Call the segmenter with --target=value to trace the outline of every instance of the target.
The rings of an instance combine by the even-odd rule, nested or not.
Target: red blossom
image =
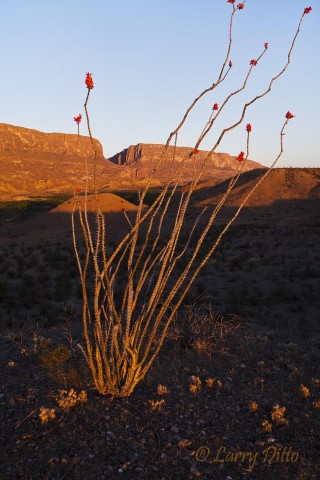
[[[289,111],[288,111],[285,116],[285,117],[287,120],[291,119],[295,117],[295,115],[294,115]]]
[[[82,119],[82,115],[80,114],[76,117],[74,117],[74,121],[78,124],[80,123]]]
[[[258,60],[253,59],[250,61],[250,65],[256,66],[258,62],[256,61]]]
[[[216,102],[213,106],[213,110],[218,110],[219,108],[219,106]]]
[[[265,42],[264,45],[265,49],[268,49],[268,42]]]
[[[249,134],[252,130],[252,127],[250,123],[249,122],[246,126],[246,130]]]
[[[233,65],[232,61],[230,59],[229,64],[230,69]]]
[[[304,14],[307,14],[311,12],[312,11],[312,7],[310,6],[311,7],[306,7],[304,10]]]
[[[121,208],[121,212],[125,212],[125,208]]]
[[[242,150],[237,157],[237,160],[240,161],[244,161],[245,159],[245,154]]]
[[[238,9],[240,10],[244,8],[244,3],[240,3],[237,5],[237,9]]]
[[[227,4],[228,3],[234,4],[235,2],[235,0],[227,0]]]
[[[199,152],[199,151],[196,147],[192,152],[192,154],[198,154]]]
[[[88,72],[87,71],[86,76],[85,83],[88,89],[90,90],[94,88],[94,82],[93,84],[92,74]]]

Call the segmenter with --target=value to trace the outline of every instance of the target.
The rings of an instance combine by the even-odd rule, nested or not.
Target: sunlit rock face
[[[152,174],[152,185],[157,186],[166,183],[174,171],[180,185],[190,182],[200,171],[203,162],[207,157],[201,180],[212,179],[221,180],[232,176],[240,166],[235,158],[223,153],[213,154],[208,157],[208,152],[200,151],[193,156],[191,147],[169,147],[163,156],[164,145],[140,144],[128,148],[108,159],[104,157],[101,143],[95,139],[91,142],[90,137],[59,133],[46,133],[31,129],[0,123],[0,199],[15,199],[63,193],[71,193],[75,190],[85,190],[87,176],[89,190],[93,190],[94,180],[94,158],[96,163],[95,174],[96,184],[99,190],[122,188],[136,188],[144,185],[148,177]],[[249,160],[244,166],[244,171],[262,166]]]

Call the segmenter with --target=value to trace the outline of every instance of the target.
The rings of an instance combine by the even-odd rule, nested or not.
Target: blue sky
[[[49,132],[77,133],[73,117],[83,112],[86,90],[84,79],[87,71],[92,73],[95,85],[91,93],[89,107],[93,135],[101,141],[105,156],[110,156],[132,144],[143,143],[164,143],[194,97],[216,80],[227,48],[229,17],[233,7],[223,0],[52,0],[0,0],[1,78],[0,122],[12,124]],[[320,8],[318,2],[295,0],[247,0],[244,9],[236,13],[234,25],[234,44],[231,56],[233,67],[226,82],[200,102],[179,137],[178,145],[193,146],[210,113],[213,103],[222,104],[226,94],[241,84],[249,66],[249,61],[261,54],[264,42],[269,42],[269,50],[252,72],[246,93],[236,98],[220,116],[215,129],[209,134],[201,148],[211,149],[221,129],[238,119],[243,103],[267,87],[271,78],[284,64],[299,18],[305,7],[312,6],[312,12],[305,17],[289,68],[277,82],[268,96],[248,110],[244,123],[223,140],[218,150],[235,155],[246,148],[245,123],[250,122],[253,128],[250,152],[250,157],[266,165],[271,164],[279,149],[279,133],[288,109],[297,116],[288,125],[285,139],[285,152],[278,166],[319,166],[319,121],[320,103],[319,86],[320,68],[319,43]],[[81,123],[81,134],[87,134],[84,122]]]

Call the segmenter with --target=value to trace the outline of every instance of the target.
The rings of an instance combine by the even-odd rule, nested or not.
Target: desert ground
[[[276,193],[277,202],[267,188],[262,192],[267,201],[250,203],[241,213],[194,284],[172,326],[162,350],[146,377],[128,399],[100,396],[93,386],[87,366],[78,347],[83,341],[81,319],[81,290],[72,241],[71,216],[75,198],[3,204],[0,213],[1,270],[0,274],[1,364],[0,398],[1,416],[0,479],[127,479],[150,478],[159,480],[200,478],[226,480],[320,479],[320,373],[319,369],[320,349],[320,251],[319,198]],[[109,234],[108,248],[112,249],[129,228],[128,221],[134,218],[136,207],[126,196],[106,193],[101,201]],[[189,213],[191,223],[204,204],[209,208],[214,203],[211,185],[203,185],[195,197]],[[236,198],[223,210],[209,235],[204,250],[214,240],[237,207]],[[188,238],[188,231],[182,233],[182,243]]]

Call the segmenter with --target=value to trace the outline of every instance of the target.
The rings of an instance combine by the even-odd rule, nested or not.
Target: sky
[[[0,122],[48,132],[76,133],[77,129],[73,117],[84,113],[83,106],[87,91],[84,81],[86,72],[92,73],[94,84],[88,104],[92,133],[102,144],[105,156],[109,157],[129,146],[139,143],[165,143],[169,134],[176,128],[192,100],[217,80],[227,51],[230,14],[233,6],[224,0],[29,0],[0,0],[1,77]],[[284,153],[277,166],[296,167],[319,167],[320,57],[320,8],[318,0],[261,0],[247,0],[244,9],[237,11],[234,18],[233,41],[230,57],[234,65],[223,83],[199,102],[179,134],[178,145],[193,147],[210,114],[214,103],[221,105],[228,94],[241,86],[250,66],[249,61],[258,57],[267,41],[270,47],[252,71],[245,91],[234,97],[220,113],[216,123],[199,148],[211,150],[222,130],[240,119],[243,104],[267,88],[271,80],[283,67],[301,15],[305,7],[312,6],[312,11],[305,16],[287,71],[274,83],[270,93],[248,109],[243,123],[224,137],[217,151],[236,155],[246,148],[246,122],[252,125],[249,158],[269,166],[278,154],[281,128],[288,110],[296,116],[288,124],[284,141]],[[82,121],[79,133],[87,135],[86,122]]]

